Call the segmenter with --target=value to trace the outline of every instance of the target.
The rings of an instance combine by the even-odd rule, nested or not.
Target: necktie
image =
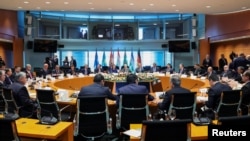
[[[29,71],[29,75],[32,80],[32,78],[31,71],[30,73]]]

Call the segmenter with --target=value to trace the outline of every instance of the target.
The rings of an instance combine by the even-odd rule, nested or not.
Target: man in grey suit
[[[130,75],[127,75],[126,79],[127,85],[124,86],[118,89],[118,97],[120,93],[121,94],[148,94],[148,100],[150,101],[154,100],[154,97],[153,96],[149,94],[148,89],[147,90],[146,86],[140,85],[138,85],[138,79],[137,75],[133,74],[128,74]],[[117,105],[119,102],[119,96],[117,99]]]
[[[171,89],[167,91],[166,91],[163,101],[158,103],[158,106],[160,110],[164,110],[165,112],[165,109],[167,113],[170,105],[171,99],[173,93],[187,93],[191,91],[187,89],[180,86],[181,84],[181,79],[179,75],[172,75],[170,79],[170,85]]]
[[[108,87],[104,87],[104,76],[101,74],[96,74],[94,78],[94,83],[90,85],[82,87],[78,96],[80,97],[83,96],[103,96],[101,95],[107,96],[108,99],[112,100],[116,100],[116,96],[112,94],[110,89]]]

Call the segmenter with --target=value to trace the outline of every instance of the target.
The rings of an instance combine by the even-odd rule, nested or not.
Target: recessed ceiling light
[[[246,9],[248,7],[243,7],[240,9]]]
[[[165,22],[165,24],[170,24],[167,22]]]
[[[174,5],[173,3],[172,7],[176,7],[175,3]]]
[[[115,24],[115,26],[120,26],[120,24]]]
[[[28,1],[24,1],[25,5],[26,4],[30,3]]]
[[[131,6],[135,4],[133,3],[129,3],[130,6],[131,4]]]
[[[40,7],[36,7],[36,9],[42,9]]]
[[[174,11],[179,12],[178,8],[177,10]]]
[[[89,5],[90,3],[90,5],[94,3],[90,2],[88,2]]]
[[[146,11],[145,7],[143,10],[142,8],[142,11]]]
[[[108,8],[108,10],[112,10],[112,8]]]
[[[64,11],[66,10],[62,10],[60,11]]]
[[[157,25],[157,23],[153,23],[153,25]]]
[[[18,9],[22,9],[22,7],[18,7]]]
[[[64,2],[64,4],[69,4],[69,2]]]
[[[206,8],[210,8],[212,7],[208,5],[207,7],[206,5]]]
[[[153,6],[155,5],[152,3],[148,5]]]
[[[96,8],[91,8],[89,9],[94,10]]]
[[[44,3],[49,4],[52,3],[48,1]]]

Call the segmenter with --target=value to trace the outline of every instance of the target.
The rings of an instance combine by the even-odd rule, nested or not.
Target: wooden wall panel
[[[23,67],[23,58],[24,44],[24,40],[20,38],[16,38],[13,43],[13,54],[14,62],[14,66],[19,66]]]
[[[249,35],[250,31],[250,22],[249,18],[250,16],[250,12],[249,10],[247,11],[239,12],[227,14],[213,15],[206,15],[205,20],[205,25],[206,37],[210,38],[211,40],[209,41],[221,39],[225,39],[235,37],[245,36]]]
[[[200,40],[199,41],[199,49],[200,59],[199,57],[200,61],[200,64],[202,64],[204,57],[205,59],[206,54],[210,54],[210,47],[209,40],[207,39],[202,39]]]
[[[17,22],[18,24],[17,17],[17,12],[15,11],[8,10],[4,10],[0,9],[0,37],[6,39],[10,40],[8,39],[12,37],[17,37],[18,33],[18,27]]]
[[[214,66],[218,66],[218,61],[220,57],[221,54],[223,53],[227,59],[230,64],[231,61],[229,55],[233,52],[235,52],[237,54],[244,53],[246,55],[250,55],[250,39],[242,39],[240,40],[231,41],[225,42],[215,43],[211,44],[211,54],[215,55],[214,56],[214,62],[212,62],[216,65]]]

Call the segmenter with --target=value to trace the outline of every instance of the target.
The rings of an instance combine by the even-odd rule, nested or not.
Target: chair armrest
[[[67,108],[71,106],[72,105],[67,105],[65,106],[59,110],[61,112]]]
[[[107,132],[108,134],[112,134],[112,118],[109,118],[107,124]]]
[[[121,121],[118,114],[116,114],[116,128],[119,129],[121,128]]]

